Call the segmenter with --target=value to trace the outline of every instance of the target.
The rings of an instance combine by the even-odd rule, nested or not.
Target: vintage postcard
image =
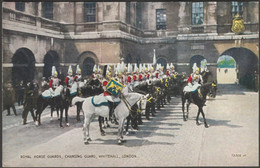
[[[2,8],[2,110],[2,167],[148,167],[241,166],[259,166],[259,1],[253,1],[130,1],[33,1],[2,1]]]

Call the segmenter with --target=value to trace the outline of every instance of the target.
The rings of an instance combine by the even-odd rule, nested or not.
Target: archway
[[[217,63],[217,82],[220,84],[233,84],[237,82],[237,75],[236,62],[234,58],[228,55],[223,55],[219,57]]]
[[[199,55],[195,55],[191,57],[190,62],[190,70],[192,71],[193,64],[196,63],[197,65],[197,67],[201,67],[201,61],[205,59],[203,56]]]
[[[82,75],[83,77],[86,76],[92,75],[93,71],[93,68],[95,64],[99,64],[99,61],[97,57],[94,53],[89,51],[86,51],[81,54],[80,55],[78,58],[78,63],[79,65],[82,70]]]
[[[26,83],[31,81],[34,79],[35,63],[35,59],[34,55],[31,50],[30,50],[26,48],[19,48],[15,53],[12,58],[13,67],[12,70],[12,81],[15,86],[19,81],[21,81],[26,82]]]
[[[223,55],[227,55],[231,56],[235,59],[236,63],[237,71],[237,77],[239,81],[239,84],[246,86],[248,88],[253,89],[253,88],[255,84],[255,75],[258,75],[258,71],[259,67],[258,63],[258,59],[257,57],[253,52],[246,48],[231,48],[222,53],[221,56]]]
[[[161,64],[164,68],[165,69],[166,69],[167,63],[166,59],[164,58],[159,58],[156,62],[157,64]]]
[[[51,73],[52,69],[52,66],[56,66],[55,67],[57,71],[59,76],[59,67],[60,69],[59,58],[58,53],[55,51],[50,50],[52,51],[48,51],[44,57],[44,66],[43,75],[45,78],[49,78],[52,74],[51,75],[52,71]]]
[[[88,57],[83,61],[82,76],[87,76],[92,75],[93,71],[93,70],[95,63],[94,59],[90,57]]]

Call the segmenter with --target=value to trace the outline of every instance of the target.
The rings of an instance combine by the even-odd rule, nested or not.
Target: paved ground
[[[3,111],[3,167],[11,166],[20,167],[38,166],[36,167],[56,166],[77,167],[81,166],[88,167],[100,167],[104,166],[108,167],[137,166],[259,166],[259,134],[258,93],[252,92],[235,85],[223,85],[219,87],[217,98],[213,100],[208,100],[204,109],[210,127],[206,128],[202,125],[198,126],[194,123],[197,112],[197,106],[191,105],[189,121],[183,122],[182,115],[180,98],[173,97],[171,102],[162,109],[157,111],[157,116],[148,121],[144,119],[139,131],[130,131],[130,135],[124,136],[127,141],[123,146],[117,145],[116,137],[117,131],[116,125],[110,125],[113,127],[106,129],[107,135],[104,137],[100,135],[97,121],[92,122],[91,127],[90,134],[93,141],[88,145],[83,145],[82,123],[75,122],[75,108],[72,107],[70,111],[70,127],[59,128],[57,117],[50,121],[49,109],[45,110],[43,116],[41,127],[36,127],[32,121],[26,125],[22,125],[21,114],[22,108],[18,109],[18,116],[5,116],[7,111]]]

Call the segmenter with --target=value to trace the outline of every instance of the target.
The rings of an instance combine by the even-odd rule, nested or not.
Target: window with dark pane
[[[126,23],[130,24],[130,2],[126,2]]]
[[[136,7],[136,27],[141,29],[142,27],[142,10],[141,3],[139,2],[137,2]]]
[[[164,9],[156,9],[156,29],[159,30],[165,30],[166,28],[166,10]]]
[[[84,2],[84,21],[87,22],[96,22],[96,2]]]
[[[204,20],[203,4],[203,2],[193,2],[192,5],[192,24],[194,25],[198,25],[203,24]]]
[[[232,2],[232,17],[233,17],[237,14],[239,14],[241,17],[243,13],[243,2],[233,1]]]
[[[25,2],[15,2],[15,9],[21,11],[25,11]]]
[[[42,2],[42,16],[45,18],[49,19],[53,19],[53,2]]]

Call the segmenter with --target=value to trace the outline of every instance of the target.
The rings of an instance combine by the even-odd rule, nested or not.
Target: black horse
[[[193,92],[186,92],[186,94],[183,90],[182,95],[182,105],[183,117],[184,121],[187,121],[188,116],[189,112],[189,106],[192,102],[193,103],[198,106],[198,113],[196,119],[196,124],[199,125],[198,119],[201,112],[204,120],[204,124],[207,129],[208,127],[208,125],[206,121],[205,115],[203,111],[203,107],[205,103],[206,99],[206,97],[212,88],[212,83],[206,83],[208,84],[203,84],[197,91]],[[185,116],[185,103],[186,105],[186,109],[187,111]]]
[[[202,80],[203,78],[203,83],[207,83],[208,79],[209,76],[213,74],[209,71],[203,71],[202,73],[201,71]]]

